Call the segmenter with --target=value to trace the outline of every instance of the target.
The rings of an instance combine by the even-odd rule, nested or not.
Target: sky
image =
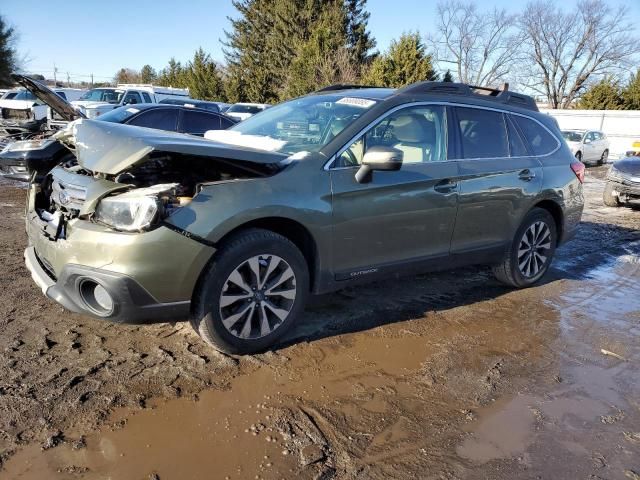
[[[0,13],[18,33],[17,49],[20,55],[26,57],[26,71],[52,78],[54,67],[58,69],[57,78],[65,81],[68,72],[72,81],[89,80],[92,73],[96,82],[110,80],[121,67],[139,69],[146,63],[158,70],[163,68],[171,57],[183,62],[188,61],[200,46],[216,60],[223,61],[224,30],[231,28],[227,16],[235,17],[237,13],[229,0],[190,0],[183,3],[163,0],[110,0],[106,1],[68,0],[59,3],[43,2],[39,0],[1,0]],[[370,13],[369,29],[375,38],[379,50],[385,50],[391,41],[404,32],[418,30],[425,35],[432,30],[437,1],[427,0],[368,0],[368,9]],[[480,8],[495,6],[516,14],[523,9],[528,0],[477,1]],[[636,25],[640,24],[640,0],[607,0],[613,6],[626,5],[629,9],[629,21]],[[566,0],[563,4],[574,5],[576,0]]]

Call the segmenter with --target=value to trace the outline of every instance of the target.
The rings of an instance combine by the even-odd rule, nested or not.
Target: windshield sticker
[[[344,97],[336,102],[336,104],[349,105],[361,108],[369,108],[377,102],[373,100],[359,98],[349,97]]]
[[[137,113],[141,110],[134,108],[127,108],[126,111],[133,114]]]

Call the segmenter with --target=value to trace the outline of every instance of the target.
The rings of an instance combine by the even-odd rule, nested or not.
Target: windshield
[[[130,106],[122,106],[114,109],[97,117],[96,120],[109,122],[116,123],[123,123],[128,118],[140,112],[140,109]]]
[[[226,111],[229,113],[235,112],[236,113],[249,113],[254,114],[262,111],[264,109],[261,107],[250,105],[241,105],[237,104],[232,106]]]
[[[583,133],[574,131],[562,131],[563,138],[567,141],[576,142],[580,142],[582,139]]]
[[[333,94],[335,95],[315,95],[296,99],[267,109],[258,115],[251,117],[227,130],[207,132],[207,137],[219,141],[291,154],[299,152],[317,152],[328,143],[346,127],[377,103],[375,100]]]
[[[98,88],[89,91],[82,95],[79,100],[88,101],[106,102],[112,104],[119,104],[121,99],[124,92],[123,90],[110,89],[106,89]]]
[[[25,90],[19,92],[11,99],[15,100],[19,100],[36,101],[37,99],[34,94],[29,91]]]

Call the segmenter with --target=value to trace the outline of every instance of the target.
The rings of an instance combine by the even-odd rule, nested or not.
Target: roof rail
[[[503,85],[503,89],[496,89],[488,87],[468,85],[462,83],[444,82],[424,81],[411,84],[397,91],[401,94],[420,94],[427,93],[440,94],[459,95],[480,98],[484,100],[490,100],[512,105],[538,112],[538,108],[533,98],[527,95],[509,91],[507,82]]]
[[[330,85],[317,90],[312,93],[332,91],[348,89],[356,89],[379,88],[383,88],[369,85],[344,84],[333,84],[335,85]]]

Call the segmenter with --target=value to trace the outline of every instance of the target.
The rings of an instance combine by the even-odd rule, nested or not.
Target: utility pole
[[[94,84],[94,74],[92,73],[90,74],[91,80],[91,88],[93,88]]]
[[[54,62],[54,67],[53,71],[54,75],[54,86],[57,86],[57,72],[58,70]]]
[[[66,72],[67,82],[67,87],[70,87],[70,75],[68,71]]]

